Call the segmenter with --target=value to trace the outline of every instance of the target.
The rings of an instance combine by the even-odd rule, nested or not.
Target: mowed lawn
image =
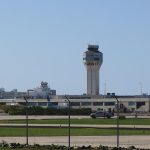
[[[108,135],[116,135],[116,130],[114,129],[106,129],[88,128],[71,128],[71,136],[91,136]],[[68,128],[29,128],[29,136],[67,136],[68,134]],[[1,137],[8,136],[26,136],[26,129],[24,128],[12,128],[8,127],[10,128],[0,128],[0,135]],[[150,135],[150,130],[120,130],[120,135]]]
[[[71,128],[71,136],[89,136],[108,135],[116,135],[116,129],[108,129],[88,128]],[[68,128],[60,128],[62,127],[56,128],[42,128],[36,127],[38,128],[29,128],[29,136],[67,136],[68,134]],[[116,125],[116,119],[112,118],[113,119],[101,118],[94,119],[88,118],[90,119],[71,119],[71,124],[78,124],[105,125]],[[4,127],[0,127],[0,136],[25,136],[26,134],[26,128]],[[130,118],[132,119],[120,119],[120,121],[119,121],[121,125],[150,125],[150,119]],[[54,119],[32,120],[29,119],[29,124],[68,124],[68,119]],[[130,130],[125,130],[120,129],[120,135],[150,135],[150,130],[134,130],[136,129]],[[25,118],[24,120],[0,120],[0,124],[25,124],[26,122]]]
[[[116,119],[112,118],[112,119],[103,118],[99,118],[95,119],[87,118],[89,119],[71,119],[71,124],[83,124],[100,125],[115,125],[116,123]],[[150,125],[150,119],[133,118],[129,118],[131,119],[120,119],[119,121],[120,125]],[[68,124],[68,119],[47,119],[39,120],[29,119],[29,124]],[[5,123],[11,124],[15,123],[16,125],[16,123],[21,124],[25,124],[26,120],[25,119],[23,120],[0,120],[0,124]]]

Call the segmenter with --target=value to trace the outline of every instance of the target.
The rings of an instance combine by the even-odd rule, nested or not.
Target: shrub
[[[43,108],[38,106],[28,107],[28,108],[21,106],[10,106],[7,108],[7,112],[11,115],[24,115],[26,114],[26,110],[27,108],[28,115],[68,115],[68,108],[64,109],[47,108]],[[70,112],[71,115],[89,115],[91,113],[91,109],[87,108],[84,108],[80,109],[71,109]]]
[[[126,119],[126,116],[125,115],[121,115],[120,114],[119,119]]]

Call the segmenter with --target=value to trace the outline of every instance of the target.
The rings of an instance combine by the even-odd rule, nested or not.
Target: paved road
[[[76,146],[89,145],[96,146],[103,145],[112,146],[116,146],[116,136],[71,136],[71,145]],[[120,146],[124,147],[128,147],[133,145],[139,148],[150,148],[150,136],[120,136]],[[66,136],[55,136],[51,137],[29,137],[29,144],[41,144],[45,145],[52,144],[64,145],[68,145],[68,137]],[[26,143],[26,138],[24,137],[0,137],[0,141],[5,141],[9,143],[14,142],[19,143],[17,142],[24,144]]]
[[[29,119],[68,119],[68,116],[58,116],[52,115],[54,116],[50,116],[46,115],[48,116],[44,115],[43,116],[39,115],[35,115],[37,116],[33,115],[31,115],[30,114]],[[9,115],[3,114],[4,115],[0,114],[0,120],[8,120],[21,119],[25,119],[26,117],[27,116],[19,115],[15,115],[17,116],[13,115]],[[81,119],[90,118],[90,116],[71,116],[72,119]],[[141,114],[140,116],[137,117],[140,118],[150,118],[150,114],[149,116],[145,115],[142,116]],[[135,118],[135,116],[134,115],[130,116],[132,115],[128,116],[125,117],[127,118]],[[113,117],[113,118],[117,118],[115,117],[117,116]]]
[[[52,116],[48,116],[44,115],[43,116],[39,115],[33,116],[35,115],[31,115],[30,114],[29,119],[68,119],[68,116],[54,116],[56,115]],[[0,120],[8,120],[21,119],[25,119],[26,117],[27,116],[19,115],[0,115]],[[71,116],[71,118],[76,119],[91,118],[88,116]]]
[[[88,124],[90,125],[86,124],[71,124],[71,126],[70,124],[71,128],[94,128],[109,129],[114,129],[118,127],[115,125],[94,125]],[[29,127],[33,127],[33,128],[37,127],[44,128],[61,128],[59,127],[64,128],[68,128],[68,124],[28,124]],[[143,129],[143,130],[145,129],[150,130],[150,125],[119,125],[119,128],[122,129]],[[0,124],[0,127],[26,127],[26,124]]]

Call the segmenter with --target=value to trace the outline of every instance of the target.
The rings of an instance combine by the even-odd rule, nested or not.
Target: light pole
[[[70,102],[69,98],[65,95],[65,97],[67,100],[69,105],[68,106],[68,118],[69,124],[68,125],[69,129],[68,134],[68,149],[70,149]]]
[[[114,94],[116,93],[108,93],[106,94],[116,99],[117,103],[117,148],[119,148],[119,101],[116,95]]]
[[[28,145],[28,102],[26,97],[24,97],[24,99],[26,103],[26,145]]]
[[[24,97],[24,99],[26,103],[26,145],[28,145],[28,100],[26,100],[30,98],[30,91],[35,91],[31,89],[28,89],[27,92],[27,96]]]

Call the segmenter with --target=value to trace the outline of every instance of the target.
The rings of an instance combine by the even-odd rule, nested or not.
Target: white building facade
[[[28,96],[30,96],[34,98],[47,98],[47,96],[54,95],[56,95],[56,90],[53,90],[49,88],[48,83],[49,82],[46,82],[42,81],[40,87],[35,88],[33,89],[27,90]]]

